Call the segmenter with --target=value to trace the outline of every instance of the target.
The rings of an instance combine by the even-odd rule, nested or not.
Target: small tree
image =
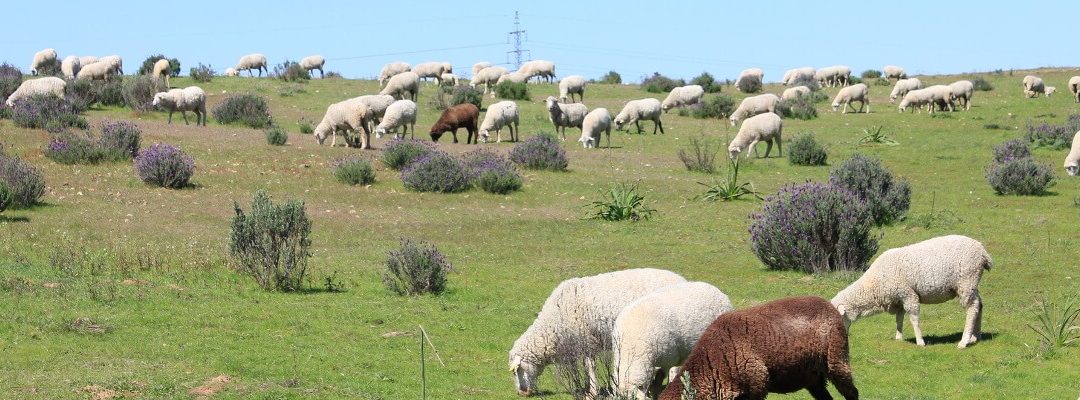
[[[235,216],[232,221],[229,245],[230,254],[237,268],[253,277],[264,290],[296,291],[301,289],[309,258],[311,242],[310,238],[311,222],[305,211],[303,201],[295,200],[275,205],[265,190],[260,189],[255,192],[249,213],[245,213],[234,201]]]
[[[152,73],[154,65],[158,60],[167,59],[163,54],[155,54],[147,57],[140,66],[137,72],[138,75],[148,75]],[[168,58],[169,64],[168,73],[172,76],[178,76],[181,70],[181,64],[179,60],[175,58]]]
[[[596,83],[609,84],[621,84],[622,80],[621,75],[615,71],[611,70],[600,78]]]

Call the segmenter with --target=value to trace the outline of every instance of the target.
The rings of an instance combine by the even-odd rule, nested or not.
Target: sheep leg
[[[607,135],[607,146],[610,150],[611,146],[611,132],[610,125],[606,131]],[[597,141],[598,143],[596,144],[599,144],[599,139]]]
[[[596,372],[595,360],[590,357],[586,357],[584,361],[588,378],[586,392],[586,399],[597,399],[599,396],[599,383]]]
[[[964,333],[961,338],[958,348],[964,348],[969,344],[975,343],[977,340],[976,325],[981,324],[981,300],[976,288],[967,298],[965,304],[967,309]]]
[[[186,112],[185,110],[181,110],[182,115],[185,122],[185,125],[189,125],[189,122],[187,118],[186,117]]]
[[[895,340],[899,341],[903,340],[903,336],[902,331],[903,331],[904,311],[902,310],[898,310],[895,316],[896,323],[896,327]]]
[[[635,120],[635,125],[637,129],[637,133],[640,134],[644,133],[643,132],[640,126],[640,122],[639,120]],[[655,135],[655,132],[654,133]]]
[[[846,339],[830,341],[828,348],[827,363],[827,376],[839,393],[847,400],[858,400],[858,391],[854,384],[851,368],[849,363],[848,344],[842,326],[837,325],[834,329],[832,337]]]
[[[771,153],[771,149],[773,145],[773,140],[771,139],[767,140],[766,141],[767,147],[765,157],[763,158],[768,158],[769,154]]]
[[[828,391],[826,387],[826,383],[824,377],[818,384],[811,385],[806,388],[811,395],[813,399],[818,400],[831,400],[833,399],[831,395]]]
[[[917,345],[920,346],[925,346],[925,342],[923,338],[919,321],[919,302],[917,297],[904,299],[904,310],[909,314],[909,318],[911,322],[915,336]]]
[[[752,149],[755,157],[760,158],[760,157],[757,150],[756,145],[758,142],[758,140],[754,140],[748,145],[748,150]],[[751,151],[747,151],[746,158],[749,159]]]
[[[654,135],[657,128],[659,128],[661,134],[665,134],[665,133],[663,129],[661,120],[658,118],[655,122],[654,131]]]
[[[170,110],[168,117],[168,124],[171,124],[171,118],[174,112],[175,111]]]

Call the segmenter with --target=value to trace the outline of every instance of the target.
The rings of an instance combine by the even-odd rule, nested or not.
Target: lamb
[[[259,77],[261,77],[264,70],[268,73],[268,63],[265,55],[258,53],[255,53],[242,56],[234,67],[236,71],[240,72],[245,70],[249,72],[249,77],[254,74],[250,71],[254,69],[259,71]]]
[[[117,55],[111,55],[103,57],[98,61],[111,65],[115,74],[119,75],[123,75],[123,62],[121,57]]]
[[[1069,176],[1077,176],[1080,171],[1080,130],[1074,136],[1072,140],[1071,150],[1065,158],[1064,167]]]
[[[52,94],[63,99],[65,93],[66,83],[63,79],[56,77],[44,77],[42,78],[29,79],[22,82],[17,89],[8,96],[5,102],[6,106],[10,108],[14,107],[16,102],[26,99],[39,94]]]
[[[812,67],[802,67],[788,70],[783,77],[782,84],[787,85],[792,85],[801,82],[813,81],[817,71]]]
[[[96,62],[99,61],[98,57],[92,56],[82,56],[80,57],[79,58],[79,65],[81,66],[85,66]]]
[[[420,79],[432,78],[438,81],[441,79],[442,74],[447,72],[442,62],[427,62],[418,64],[413,67],[411,72],[415,73]]]
[[[380,138],[389,131],[395,130],[399,127],[404,128],[400,136],[394,135],[400,138],[404,138],[404,134],[411,129],[411,137],[415,136],[415,125],[417,118],[417,107],[416,103],[410,100],[398,100],[387,107],[381,121],[375,129],[376,138]]]
[[[75,79],[78,73],[81,68],[81,64],[78,57],[74,56],[68,56],[61,62],[61,70],[63,74],[67,79],[71,80]]]
[[[972,82],[967,80],[960,80],[949,85],[952,101],[961,100],[959,104],[967,110],[970,110],[970,101],[972,97],[974,89],[974,86]]]
[[[627,305],[619,314],[615,321],[612,333],[612,349],[616,388],[614,393],[632,399],[650,399],[659,395],[665,375],[669,377],[669,382],[675,379],[677,367],[683,363],[707,327],[721,314],[732,311],[733,307],[728,297],[716,287],[704,282],[688,282],[668,285],[644,296]]]
[[[898,106],[899,112],[905,112],[910,106],[912,109],[913,114],[916,109],[921,110],[924,105],[930,105],[932,109],[933,92],[928,89],[922,89],[910,90],[903,96],[901,101]]]
[[[155,94],[152,102],[153,107],[160,107],[169,111],[168,123],[171,124],[171,117],[175,111],[181,111],[185,121],[185,125],[189,124],[186,115],[186,111],[192,111],[196,114],[197,120],[196,126],[201,125],[206,126],[207,113],[206,110],[206,96],[204,90],[196,86],[191,86],[181,89],[172,89],[165,92],[160,92]]]
[[[741,91],[741,83],[745,80],[747,81],[756,80],[759,84],[763,82],[764,73],[761,69],[757,68],[749,68],[751,69],[746,69],[740,72],[740,74],[735,83],[736,89]]]
[[[704,95],[704,90],[702,86],[698,85],[689,85],[674,88],[664,100],[661,105],[662,109],[665,113],[674,108],[679,107],[683,107],[695,104],[700,103]]]
[[[866,113],[870,113],[868,87],[862,83],[842,88],[834,99],[832,106],[834,113],[839,107],[843,106],[842,113],[846,113],[848,106],[857,113],[862,112],[865,105]],[[860,108],[857,110],[850,104],[854,101],[860,101]]]
[[[405,72],[411,71],[411,67],[408,63],[400,62],[392,62],[384,65],[381,70],[378,79],[381,88],[389,79],[395,75]]]
[[[479,125],[479,137],[482,142],[487,143],[492,130],[497,134],[497,139],[496,143],[501,143],[501,128],[505,126],[509,128],[510,132],[510,140],[514,142],[518,142],[519,127],[518,129],[519,120],[518,105],[512,101],[502,101],[488,106],[483,122]]]
[[[1040,94],[1045,92],[1045,85],[1042,79],[1036,76],[1028,75],[1023,78],[1022,82],[1024,89],[1024,93],[1026,97],[1031,98],[1036,97]]]
[[[782,157],[782,133],[783,121],[776,113],[767,112],[750,117],[743,123],[735,137],[729,145],[729,157],[734,161],[740,153],[752,148],[756,157],[757,155],[756,144],[760,141],[764,141],[768,144],[765,156],[767,159],[774,141],[778,148],[779,156]],[[748,151],[745,158],[749,158],[750,154]]]
[[[419,82],[420,78],[417,73],[410,71],[397,74],[390,78],[386,85],[379,93],[382,95],[391,95],[403,99],[408,99],[416,101],[419,90]]]
[[[544,60],[534,60],[522,64],[518,71],[519,72],[526,76],[526,80],[530,79],[534,77],[538,77],[550,83],[555,77],[555,65],[553,62]]]
[[[670,271],[644,268],[612,272],[586,277],[568,279],[559,284],[547,299],[531,326],[515,341],[509,353],[509,369],[514,375],[515,387],[519,394],[527,396],[538,391],[537,379],[547,365],[558,361],[556,357],[559,350],[568,346],[582,346],[586,352],[586,363],[589,379],[587,392],[594,395],[600,391],[595,372],[596,359],[609,351],[612,346],[611,336],[615,320],[626,305],[664,286],[685,282],[684,278]]]
[[[169,75],[171,74],[170,67],[170,63],[168,59],[163,58],[156,61],[153,66],[152,75],[155,81],[164,77],[165,85],[166,89],[170,87],[169,80]]]
[[[32,75],[38,75],[39,69],[48,63],[55,62],[58,57],[57,52],[51,48],[47,48],[35,53],[33,57],[30,69]]]
[[[320,78],[324,78],[324,72],[323,68],[325,64],[325,58],[320,55],[312,55],[304,58],[300,60],[299,65],[311,74],[311,71],[316,69],[320,71]]]
[[[1046,97],[1050,97],[1052,94],[1056,92],[1056,87],[1050,86],[1045,86],[1044,92],[1046,96]]]
[[[1069,79],[1068,84],[1069,89],[1072,94],[1077,102],[1080,103],[1080,76],[1074,76]]]
[[[806,86],[794,86],[796,87],[789,88],[784,91],[780,97],[782,101],[787,101],[794,100],[802,96],[807,96],[811,94],[811,90]]]
[[[729,119],[731,126],[736,126],[740,120],[759,114],[767,112],[775,112],[776,108],[780,101],[779,97],[773,94],[766,93],[759,95],[745,98],[736,109],[732,113]]]
[[[923,88],[921,81],[917,78],[910,78],[908,79],[899,79],[896,83],[890,95],[890,103],[895,102],[896,98],[901,98],[906,95],[909,91]]]
[[[568,127],[575,127],[581,129],[584,118],[588,111],[587,107],[581,103],[564,104],[559,102],[555,97],[549,96],[545,101],[546,108],[548,111],[549,119],[555,127],[556,133],[562,133],[562,141],[566,139],[565,129]]]
[[[319,145],[323,144],[328,135],[333,136],[331,146],[336,146],[336,134],[340,131],[348,142],[347,132],[362,132],[361,136],[361,149],[369,148],[368,142],[369,136],[368,122],[365,117],[369,112],[364,101],[357,97],[338,102],[330,105],[320,123],[314,129],[314,136]]]
[[[433,142],[437,142],[443,133],[448,132],[452,132],[453,136],[453,143],[458,143],[456,133],[459,128],[465,128],[467,132],[467,144],[473,143],[476,136],[479,116],[479,108],[471,103],[464,103],[458,105],[452,106],[445,110],[431,128],[429,134]]]
[[[439,81],[440,85],[457,86],[459,81],[459,77],[452,73],[445,73],[441,75]]]
[[[849,326],[857,319],[884,312],[896,314],[896,340],[902,340],[903,314],[908,313],[914,330],[916,342],[919,346],[925,346],[919,322],[919,304],[939,304],[956,297],[966,309],[966,323],[958,348],[963,348],[978,341],[981,329],[982,303],[978,288],[983,270],[990,270],[992,263],[991,257],[981,243],[969,237],[958,235],[950,235],[935,238],[903,247],[887,250],[880,255],[859,279],[838,293],[831,301],[844,319],[845,326]]]
[[[572,75],[563,78],[559,83],[560,101],[565,102],[569,99],[570,103],[574,101],[573,95],[578,93],[579,101],[583,102],[583,98],[586,84],[586,80],[583,76],[577,75]]]
[[[606,132],[607,138],[608,148],[612,147],[610,141],[612,116],[606,108],[596,108],[588,113],[583,120],[582,127],[582,133],[579,140],[583,145],[584,148],[598,148],[599,146],[602,133]]]
[[[645,98],[627,102],[614,120],[616,130],[621,130],[630,123],[634,123],[638,133],[642,132],[640,125],[640,121],[645,120],[652,120],[654,123],[654,136],[658,128],[661,134],[665,133],[663,129],[661,118],[662,112],[662,106],[659,100],[651,98]]]
[[[888,80],[891,79],[897,79],[898,81],[903,79],[907,79],[907,75],[905,71],[902,67],[891,65],[886,65],[882,70],[884,78]]]
[[[680,400],[685,384],[691,386],[697,393],[697,399],[731,400],[735,399],[762,400],[770,393],[789,393],[806,388],[814,399],[832,399],[826,387],[827,379],[846,400],[858,400],[858,391],[854,383],[849,358],[848,336],[839,312],[827,301],[816,297],[792,297],[722,314],[706,329],[689,355],[679,374],[660,395],[659,400]],[[683,375],[689,376],[689,383],[683,381]]]
[[[474,75],[470,82],[470,86],[475,88],[478,85],[484,85],[484,93],[486,94],[489,92],[493,85],[497,84],[500,77],[508,73],[507,69],[502,67],[487,67]],[[494,96],[493,91],[491,96]]]
[[[473,76],[477,75],[480,71],[486,68],[493,66],[493,64],[489,62],[483,61],[475,63],[472,67],[472,74]]]
[[[230,67],[225,69],[224,74],[226,76],[230,77],[234,77],[239,76],[239,72],[234,68]]]
[[[116,72],[114,66],[104,61],[99,61],[86,65],[82,65],[79,71],[76,75],[76,79],[106,80]]]

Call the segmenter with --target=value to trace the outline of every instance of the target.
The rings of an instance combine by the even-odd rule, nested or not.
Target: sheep
[[[910,78],[908,79],[899,79],[896,83],[890,95],[890,103],[894,103],[897,98],[901,98],[906,95],[909,91],[923,88],[921,81],[917,78]]]
[[[795,84],[800,82],[813,81],[817,71],[812,67],[802,67],[788,70],[783,77],[782,84],[786,86]]]
[[[661,107],[665,113],[676,107],[683,107],[695,104],[700,103],[704,95],[704,90],[702,86],[698,85],[689,85],[674,88],[662,102]]]
[[[299,65],[303,68],[310,73],[311,71],[316,69],[320,71],[320,78],[324,78],[324,72],[323,68],[325,64],[325,58],[320,55],[312,55],[304,58],[300,60]]]
[[[453,106],[445,110],[431,128],[429,134],[433,142],[437,142],[443,133],[448,132],[452,132],[453,136],[453,143],[458,143],[456,133],[459,128],[465,128],[467,132],[467,139],[466,144],[474,143],[474,138],[477,134],[477,130],[479,115],[479,108],[471,103],[465,103]]]
[[[453,72],[453,68],[451,63],[443,61],[442,63],[444,74],[448,73],[452,74]]]
[[[713,321],[698,340],[679,373],[661,394],[659,400],[680,400],[685,385],[692,387],[700,399],[731,400],[735,399],[762,400],[770,393],[789,393],[806,388],[814,399],[832,399],[825,385],[828,379],[846,400],[858,400],[858,391],[855,385],[849,360],[848,335],[840,315],[828,301],[815,297],[792,297],[722,314]],[[688,382],[684,382],[683,375],[690,377]]]
[[[493,64],[489,62],[485,61],[475,63],[472,67],[472,74],[473,76],[477,75],[480,71],[486,68],[493,66]]]
[[[518,142],[519,127],[518,129],[519,120],[518,105],[512,101],[502,101],[488,106],[483,122],[479,125],[479,137],[482,142],[487,143],[492,130],[497,134],[497,139],[496,143],[501,143],[501,128],[505,126],[509,128],[510,134],[510,140],[514,142]]]
[[[79,61],[79,57],[75,56],[66,56],[63,60],[61,64],[61,70],[63,74],[67,79],[71,80],[75,79],[78,73],[81,68],[81,64]]]
[[[160,107],[169,111],[168,123],[171,124],[171,117],[175,111],[181,111],[183,117],[185,121],[185,126],[189,124],[186,115],[186,111],[192,111],[196,114],[197,120],[196,126],[201,125],[206,126],[207,113],[206,110],[206,96],[204,90],[196,86],[190,86],[182,89],[172,89],[165,92],[160,92],[155,94],[152,102],[153,107]]]
[[[81,66],[85,66],[96,62],[99,61],[98,57],[92,56],[80,56],[79,59],[79,65]]]
[[[781,100],[788,100],[786,101],[794,100],[802,96],[807,96],[811,94],[811,90],[806,86],[796,86],[787,89],[780,95]]]
[[[557,133],[561,132],[563,142],[566,138],[565,129],[568,127],[575,127],[581,129],[584,118],[588,111],[587,107],[581,103],[562,104],[555,97],[550,96],[546,98],[545,103],[549,115],[549,119],[553,124]]]
[[[981,330],[982,302],[978,289],[983,270],[990,270],[992,265],[991,257],[983,245],[977,240],[962,235],[948,235],[934,238],[910,245],[885,251],[877,258],[860,278],[837,294],[832,300],[848,328],[857,319],[883,312],[896,314],[896,340],[902,340],[903,314],[908,312],[918,346],[925,346],[919,322],[919,304],[938,304],[957,297],[966,310],[966,324],[957,348],[963,348],[978,341]]]
[[[847,86],[850,80],[851,68],[844,66],[832,66],[819,69],[815,73],[814,78],[820,85],[829,87],[838,86]]]
[[[115,72],[114,66],[104,61],[99,61],[86,65],[82,65],[76,77],[78,79],[105,80],[112,76]]]
[[[960,80],[948,85],[951,92],[951,100],[954,101],[960,99],[960,104],[966,110],[970,110],[970,103],[974,90],[974,86],[972,82],[967,80]]]
[[[582,133],[579,142],[581,142],[584,148],[598,148],[599,146],[602,133],[606,132],[608,148],[612,147],[610,141],[612,116],[606,108],[596,108],[588,113],[583,120],[582,125]]]
[[[51,48],[47,48],[35,53],[33,57],[30,69],[32,75],[38,75],[39,69],[45,65],[46,63],[55,62],[58,56],[56,50]]]
[[[442,62],[427,62],[418,64],[413,67],[411,72],[415,73],[421,80],[428,78],[432,78],[438,81],[441,79],[442,74],[447,72]]]
[[[163,58],[158,60],[154,63],[152,71],[152,75],[155,81],[164,77],[165,85],[166,89],[170,87],[169,80],[169,75],[171,74],[170,67],[170,63],[168,59]]]
[[[907,75],[905,71],[902,67],[891,65],[886,65],[882,70],[883,74],[883,78],[887,80],[894,79],[900,80],[907,79]]]
[[[578,101],[583,102],[583,98],[586,85],[586,80],[583,76],[577,75],[572,75],[563,78],[559,83],[560,101],[565,102],[569,99],[570,103],[574,101],[573,95],[577,93],[579,97]]]
[[[373,125],[380,124],[390,105],[394,103],[397,99],[390,95],[378,95],[365,95],[355,98],[366,106],[364,118],[369,125],[369,130],[375,129]]]
[[[1065,158],[1064,167],[1069,176],[1077,176],[1080,171],[1080,130],[1074,136],[1072,140],[1071,150]]]
[[[26,99],[39,94],[52,94],[63,99],[65,93],[66,83],[63,79],[56,77],[43,77],[41,78],[29,79],[22,82],[15,91],[8,96],[5,102],[6,106],[10,108],[15,106],[16,102]]]
[[[250,71],[254,69],[259,71],[259,77],[262,77],[264,69],[268,74],[268,63],[265,55],[258,53],[253,53],[241,57],[238,62],[234,67],[236,71],[240,72],[245,70],[249,72],[249,77],[254,74]]]
[[[526,76],[526,80],[530,79],[534,77],[538,77],[549,83],[555,78],[555,65],[553,62],[544,60],[533,60],[525,63],[519,68],[518,72]]]
[[[729,117],[730,126],[736,126],[740,120],[759,114],[767,112],[775,112],[776,108],[780,101],[779,97],[773,94],[766,93],[759,95],[745,98]]]
[[[782,134],[783,122],[780,116],[774,113],[768,112],[750,117],[743,123],[735,137],[729,145],[729,157],[734,161],[740,153],[752,148],[755,156],[758,156],[756,145],[759,141],[763,141],[767,143],[767,148],[765,156],[767,159],[774,141],[777,144],[779,156],[782,157]],[[749,158],[750,154],[748,151],[745,158]]]
[[[612,272],[586,277],[568,279],[559,284],[548,297],[533,323],[514,343],[509,353],[509,368],[514,377],[515,387],[519,394],[527,396],[537,392],[537,379],[546,366],[557,361],[557,351],[571,346],[581,346],[586,353],[585,363],[589,378],[587,392],[594,395],[600,391],[595,372],[597,358],[609,352],[612,346],[611,338],[614,322],[623,308],[637,299],[665,286],[687,281],[681,276],[666,270],[643,268]]]
[[[1042,79],[1036,76],[1028,75],[1023,78],[1022,82],[1025,96],[1029,98],[1037,97],[1040,94],[1045,92],[1045,85]]]
[[[683,363],[706,328],[721,314],[732,311],[733,307],[727,295],[712,285],[702,282],[687,282],[665,286],[634,301],[622,309],[615,321],[612,333],[613,368],[615,372],[616,394],[632,399],[649,399],[658,395],[665,376],[673,380],[677,374],[673,372]]]
[[[654,136],[658,128],[661,134],[665,134],[662,124],[661,116],[662,114],[662,106],[659,100],[652,98],[645,98],[627,102],[614,120],[616,130],[621,130],[630,123],[634,123],[638,133],[642,132],[640,125],[640,121],[645,120],[652,120],[654,123]]]
[[[419,82],[420,78],[417,73],[410,71],[397,74],[390,78],[386,85],[379,93],[382,95],[390,95],[404,99],[408,99],[416,101],[419,90]]]
[[[415,125],[417,118],[417,107],[416,103],[410,100],[398,100],[387,107],[381,121],[375,129],[376,138],[380,138],[389,131],[395,130],[399,127],[404,128],[400,136],[394,135],[403,139],[406,131],[410,131],[413,138],[415,134]]]
[[[519,71],[510,72],[499,77],[496,82],[496,85],[500,84],[504,82],[521,83],[526,83],[529,77],[523,73]]]
[[[1046,97],[1050,97],[1052,94],[1056,92],[1056,87],[1052,86],[1045,86],[1045,88],[1044,92],[1046,96]]]
[[[239,76],[239,72],[234,68],[230,67],[225,69],[224,74],[226,76],[230,77],[234,77]]]
[[[930,105],[932,109],[933,92],[928,89],[917,89],[908,91],[902,98],[902,99],[898,106],[899,113],[907,110],[908,107],[911,107],[913,114],[917,109],[921,114],[921,110],[924,105]]]
[[[924,89],[931,93],[931,100],[928,106],[930,114],[934,113],[936,104],[943,112],[946,108],[950,111],[954,111],[953,96],[951,87],[946,85],[934,85]]]
[[[762,83],[763,81],[764,72],[758,68],[749,68],[751,69],[746,69],[740,72],[740,74],[735,83],[736,89],[741,91],[741,83],[745,80],[750,81],[755,79],[758,83]]]
[[[1074,76],[1069,79],[1068,84],[1069,89],[1075,99],[1076,102],[1080,103],[1080,76]]]
[[[458,85],[459,80],[458,76],[452,73],[443,73],[441,76],[439,81],[440,85],[445,85],[453,87]]]
[[[111,65],[116,75],[123,75],[123,61],[121,57],[117,55],[111,55],[100,58],[99,62],[107,63],[107,64]]]
[[[365,116],[369,114],[367,107],[363,100],[357,97],[329,105],[320,123],[314,129],[314,137],[320,146],[329,134],[332,138],[331,148],[336,146],[336,134],[340,130],[348,143],[348,131],[360,133],[362,150],[369,148],[368,141],[370,132],[367,126],[368,122]]]
[[[834,99],[832,106],[834,113],[839,107],[843,106],[842,113],[846,113],[849,106],[855,113],[862,112],[865,106],[866,113],[870,113],[868,87],[862,83],[842,88]],[[860,107],[857,111],[850,103],[854,101],[860,101]]]
[[[470,86],[475,88],[478,85],[484,85],[484,94],[487,94],[491,89],[493,85],[497,84],[500,77],[508,73],[507,69],[502,67],[487,67],[476,73],[470,81]],[[492,91],[492,97],[494,97],[494,93]]]
[[[400,62],[392,62],[384,65],[381,70],[378,79],[380,87],[384,86],[389,79],[395,75],[405,72],[411,71],[411,67],[408,63]]]

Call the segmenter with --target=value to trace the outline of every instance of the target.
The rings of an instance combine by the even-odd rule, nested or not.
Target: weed
[[[189,73],[190,78],[195,82],[200,83],[207,83],[211,82],[216,75],[215,71],[213,70],[212,66],[200,63],[195,67],[190,68]]]
[[[153,111],[153,106],[152,104],[154,96],[158,91],[157,81],[149,76],[137,76],[124,79],[121,87],[121,91],[125,104],[138,114]]]
[[[692,117],[700,119],[715,118],[720,119],[727,118],[735,110],[736,104],[734,98],[725,94],[716,94],[718,95],[708,97],[701,102],[700,108],[694,108],[691,112]]]
[[[1037,300],[1038,309],[1034,314],[1037,323],[1026,325],[1036,333],[1040,345],[1039,349],[1043,355],[1050,355],[1060,349],[1074,345],[1080,341],[1080,325],[1077,320],[1080,316],[1080,306],[1075,296],[1066,302],[1061,308],[1045,299]]]
[[[603,75],[595,82],[603,84],[621,84],[622,80],[621,75],[615,71],[612,70]]]
[[[288,137],[287,131],[282,127],[277,125],[273,125],[264,131],[264,134],[268,144],[276,146],[281,146],[286,144]]]
[[[973,84],[973,89],[976,91],[991,91],[995,88],[987,81],[981,77],[977,77],[970,80]]]
[[[1044,194],[1047,188],[1055,184],[1053,170],[1049,165],[1038,163],[1029,157],[1019,159],[1013,159],[1000,163],[995,162],[986,168],[986,179],[997,194],[1002,195],[1037,195]]]
[[[859,143],[869,145],[875,144],[894,145],[900,144],[883,132],[883,126],[871,126],[873,127],[863,129],[864,136],[860,139]]]
[[[518,83],[512,82],[507,80],[497,84],[494,88],[497,97],[510,100],[528,100],[530,95],[528,86],[525,82]]]
[[[910,206],[911,189],[909,183],[905,180],[894,180],[892,174],[878,159],[856,154],[830,172],[830,183],[851,191],[865,201],[870,210],[876,225],[886,225],[903,219]]]
[[[251,94],[238,94],[236,95],[231,95],[213,108],[212,113],[215,119],[221,124],[239,123],[254,129],[265,129],[271,125],[271,117],[268,104],[265,99],[259,96]]]
[[[300,66],[298,62],[286,60],[283,63],[275,65],[270,72],[270,76],[280,79],[287,82],[305,82],[311,79],[309,72],[304,68]]]
[[[402,170],[420,157],[435,150],[432,144],[426,141],[412,139],[408,140],[395,138],[388,143],[383,149],[381,159],[385,166],[394,170]]]
[[[40,199],[45,193],[46,189],[43,170],[20,158],[7,154],[4,149],[0,146],[0,182],[4,182],[11,191],[13,199],[9,206],[13,208],[26,208],[39,203]]]
[[[688,170],[697,172],[712,173],[716,173],[715,158],[722,148],[723,143],[718,141],[713,141],[703,135],[699,138],[689,138],[690,145],[684,148],[678,150],[678,156]]]
[[[685,86],[686,83],[682,80],[675,80],[667,77],[655,71],[652,76],[644,78],[641,83],[641,87],[646,91],[650,93],[664,93],[669,92],[676,87]]]
[[[690,81],[690,85],[700,85],[706,93],[718,93],[722,91],[723,86],[720,82],[716,81],[712,75],[707,72],[702,72],[701,74]]]
[[[265,290],[294,291],[300,290],[307,268],[311,243],[310,234],[311,222],[304,209],[304,202],[299,200],[288,201],[282,204],[274,204],[265,190],[260,189],[255,192],[249,212],[245,213],[238,203],[234,203],[235,216],[231,224],[232,228],[229,239],[229,253],[239,270],[253,277],[259,286]]]
[[[452,193],[464,191],[470,188],[471,182],[468,172],[463,164],[453,156],[441,151],[435,150],[422,155],[402,170],[401,179],[406,188],[419,192]]]
[[[313,122],[309,120],[304,118],[300,118],[297,122],[298,128],[299,133],[304,134],[312,134],[314,131],[314,127]]]
[[[720,180],[716,180],[711,184],[699,182],[698,183],[708,188],[699,198],[704,201],[718,201],[716,200],[728,201],[737,200],[744,196],[753,196],[758,199],[762,199],[759,192],[754,189],[752,183],[748,182],[739,183],[738,179],[739,165],[739,159],[729,159],[731,173],[727,178]]]
[[[16,101],[12,113],[13,122],[19,127],[35,129],[45,129],[50,132],[57,132],[71,128],[86,129],[89,125],[83,116],[79,115],[81,111],[70,101],[48,94],[36,94],[27,99]]]
[[[600,192],[601,200],[594,201],[586,206],[592,209],[587,219],[597,219],[609,221],[618,221],[629,220],[633,221],[648,220],[657,211],[647,207],[644,202],[645,198],[639,194],[637,185],[628,183],[617,183],[608,189]]]

